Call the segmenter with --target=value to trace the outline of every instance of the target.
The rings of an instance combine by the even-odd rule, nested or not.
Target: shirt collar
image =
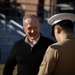
[[[37,43],[40,37],[40,34],[39,37],[35,40],[34,40],[33,44],[31,44],[28,42],[26,38],[25,39],[26,44],[27,43],[32,47]]]

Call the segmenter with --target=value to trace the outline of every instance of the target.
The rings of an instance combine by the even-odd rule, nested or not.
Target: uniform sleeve
[[[16,65],[15,52],[15,47],[14,45],[11,51],[9,56],[8,57],[3,70],[3,75],[12,75],[13,73],[14,68]]]
[[[49,47],[51,46],[49,46],[45,54],[42,62],[39,69],[38,75],[52,75],[54,69],[56,64],[57,59],[56,56],[56,52],[57,54],[56,50],[55,50],[51,48]]]

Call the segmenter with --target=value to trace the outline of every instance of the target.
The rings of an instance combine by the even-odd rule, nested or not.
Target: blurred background
[[[0,0],[0,75],[2,75],[2,70],[5,62],[11,50],[13,43],[18,40],[24,37],[25,35],[25,34],[22,29],[22,20],[24,15],[29,14],[36,14],[38,16],[40,23],[40,28],[41,26],[40,32],[45,36],[55,41],[56,41],[53,36],[52,36],[50,32],[51,32],[51,28],[50,25],[47,24],[47,19],[51,16],[57,13],[66,12],[71,13],[75,13],[75,1],[73,0]],[[75,28],[74,30],[74,36],[75,34]]]

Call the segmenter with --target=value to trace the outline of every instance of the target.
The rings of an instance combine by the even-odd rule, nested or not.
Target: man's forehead
[[[24,17],[24,19],[29,18],[36,18],[38,17],[34,14],[26,14]]]
[[[27,23],[38,23],[38,20],[35,18],[27,18],[27,20],[26,18],[24,22]]]

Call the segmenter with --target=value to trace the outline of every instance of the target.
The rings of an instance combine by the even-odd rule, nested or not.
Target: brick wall
[[[17,2],[22,3],[21,6],[22,11],[23,9],[24,14],[29,14],[30,13],[35,14],[39,14],[37,13],[38,9],[39,0],[17,0]],[[50,10],[50,15],[53,15],[55,12],[56,8],[54,7],[56,4],[56,0],[44,0],[44,10]],[[14,0],[12,0],[12,1],[13,1]],[[45,7],[45,5],[46,5],[46,6]],[[49,5],[49,6],[48,7],[48,5]]]
[[[30,14],[28,13],[37,14],[37,8],[38,0],[17,0],[17,2],[25,3],[26,4],[21,4],[22,8],[22,9],[26,10],[24,14]]]

